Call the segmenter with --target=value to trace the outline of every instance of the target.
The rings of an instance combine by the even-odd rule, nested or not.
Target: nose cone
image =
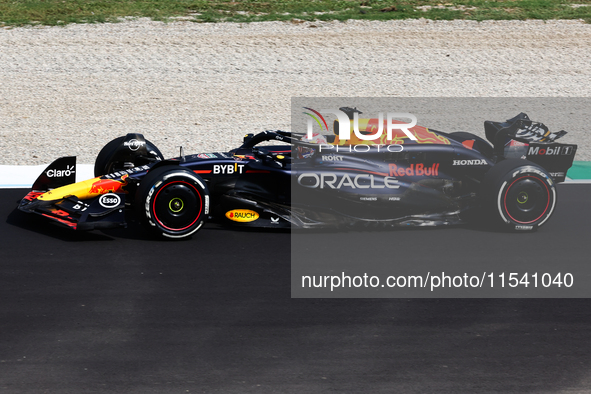
[[[75,196],[81,200],[90,198],[101,193],[92,193],[93,186],[96,182],[100,181],[100,177],[95,178],[83,181],[60,187],[49,191],[37,197],[37,200],[44,201],[53,201],[62,199],[71,196]]]

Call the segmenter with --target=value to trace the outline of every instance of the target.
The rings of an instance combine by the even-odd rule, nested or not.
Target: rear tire
[[[145,158],[137,157],[131,162],[128,161],[122,162],[112,159],[115,153],[119,147],[124,141],[126,137],[122,136],[111,141],[104,146],[99,153],[95,161],[94,172],[95,177],[116,172],[135,167],[151,163],[153,160],[148,160]],[[145,140],[148,153],[155,160],[165,160],[162,154],[156,146],[148,140]]]
[[[481,196],[484,211],[493,224],[501,225],[505,230],[534,231],[548,220],[554,211],[557,199],[556,187],[550,175],[543,168],[532,162],[520,159],[502,161],[494,166],[486,175],[482,183]]]
[[[141,182],[136,195],[136,211],[147,229],[154,234],[170,238],[183,238],[191,236],[201,228],[209,214],[209,194],[207,186],[201,177],[189,170],[178,166],[164,166],[149,172]]]

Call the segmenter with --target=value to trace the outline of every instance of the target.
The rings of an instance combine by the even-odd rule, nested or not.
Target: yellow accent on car
[[[128,184],[128,174],[124,174],[120,179],[113,179],[102,177],[98,177],[64,186],[51,190],[39,196],[37,199],[43,201],[53,201],[63,199],[70,196],[75,196],[81,200],[92,198],[103,194],[112,193],[128,193],[123,188]]]
[[[100,177],[95,178],[72,184],[63,186],[49,191],[39,196],[37,199],[43,201],[50,201],[59,200],[65,198],[69,196],[75,196],[79,199],[88,199],[94,196],[89,192],[91,189],[93,184],[98,181]]]

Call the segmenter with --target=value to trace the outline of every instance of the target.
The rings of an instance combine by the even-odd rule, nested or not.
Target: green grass
[[[337,0],[236,0],[232,1],[212,0],[0,0],[0,25],[15,26],[40,24],[47,25],[62,25],[73,23],[118,22],[124,17],[145,17],[161,21],[168,21],[172,18],[183,17],[196,22],[216,22],[223,21],[244,22],[278,20],[337,20],[358,19],[381,20],[419,18],[438,20],[463,19],[479,20],[496,19],[515,19],[519,20],[532,19],[582,19],[591,23],[591,0],[566,1],[560,0],[452,0],[448,1],[426,0],[363,0],[359,1]],[[571,4],[587,6],[572,7]]]

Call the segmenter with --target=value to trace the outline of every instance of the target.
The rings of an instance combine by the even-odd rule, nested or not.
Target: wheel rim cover
[[[191,228],[197,221],[201,214],[202,209],[201,198],[201,194],[195,186],[185,181],[176,181],[168,184],[161,188],[156,194],[152,202],[152,209],[154,214],[154,218],[160,226],[170,231],[179,232]]]
[[[510,218],[517,223],[525,224],[534,223],[544,217],[548,211],[550,204],[550,190],[546,182],[534,176],[523,176],[513,181],[507,188],[504,195],[504,208]]]

